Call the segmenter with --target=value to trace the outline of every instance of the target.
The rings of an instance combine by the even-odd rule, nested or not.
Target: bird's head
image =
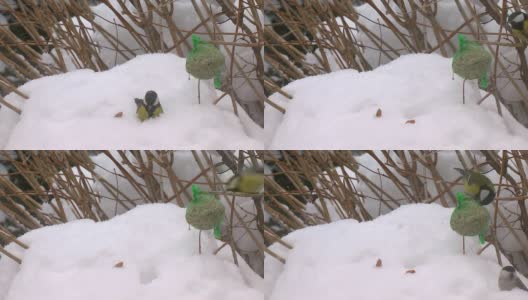
[[[456,170],[463,176],[464,187],[464,191],[469,195],[473,197],[479,194],[481,190],[482,186],[488,185],[488,184],[492,185],[488,178],[481,174],[473,171],[460,169],[461,168],[453,168]]]
[[[524,25],[524,23],[528,16],[525,13],[521,12],[514,12],[508,16],[508,22],[513,29],[521,30],[522,32]]]
[[[516,274],[516,272],[513,266],[507,266],[503,267],[499,275],[500,278],[505,279],[511,280],[515,278]]]
[[[156,92],[151,90],[152,91],[148,91],[145,95],[145,100],[147,104],[147,105],[151,106],[156,105],[159,103],[158,96]]]

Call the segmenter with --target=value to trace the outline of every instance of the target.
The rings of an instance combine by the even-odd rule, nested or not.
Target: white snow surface
[[[367,180],[360,180],[355,171],[347,168],[341,169],[340,167],[335,169],[344,184],[352,182],[358,193],[365,196],[361,200],[363,207],[369,215],[374,218],[391,212],[399,206],[414,203],[400,189],[394,182],[386,177],[387,175],[376,160],[366,154],[356,158],[359,167],[357,172],[366,176]],[[510,254],[515,253],[522,253],[523,248],[528,242],[522,230],[522,226],[518,217],[521,213],[519,205],[516,201],[499,201],[498,206],[507,219],[508,227],[505,221],[500,218],[497,219],[497,236],[502,248]],[[460,173],[453,168],[465,168],[461,164],[455,151],[439,151],[436,156],[438,176],[447,182],[454,182],[459,179],[458,184],[451,187],[452,193],[463,192],[463,186]],[[345,218],[342,214],[344,210],[339,203],[325,198],[318,198],[306,204],[305,211],[314,218],[324,222],[336,221]],[[433,174],[418,163],[416,171],[422,179],[423,186],[431,197],[435,197],[443,191],[438,189],[437,185],[433,179]],[[481,168],[477,168],[474,170],[483,173],[498,187],[501,181],[500,175],[488,166]],[[368,182],[373,182],[383,187],[384,192],[392,196],[395,201],[380,201],[378,195],[372,191]],[[503,188],[495,190],[501,198],[515,197],[514,191]],[[472,157],[476,164],[484,164],[486,158],[475,151]],[[404,162],[392,152],[391,158],[398,168],[404,168]],[[412,185],[411,181],[396,172],[391,174],[407,185]],[[495,205],[486,205],[491,216],[495,216]],[[456,203],[449,197],[445,197],[446,205],[454,207]],[[511,173],[512,178],[518,182],[522,180],[517,174]],[[323,213],[323,201],[329,216],[328,220]],[[508,226],[512,227],[520,241],[511,232]],[[523,260],[515,260],[517,266],[521,265]],[[380,152],[375,151],[379,158],[383,156]],[[406,155],[407,161],[412,161],[411,157]],[[440,199],[436,199],[435,203],[441,203]],[[361,214],[360,209],[356,208],[358,214]],[[421,156],[424,161],[427,157]],[[503,155],[499,151],[498,156]]]
[[[101,215],[100,208],[108,218],[123,214],[135,206],[148,203],[144,198],[129,181],[125,179],[123,174],[111,159],[104,154],[100,154],[91,158],[95,165],[93,173],[85,169],[71,168],[74,175],[86,178],[89,189],[99,196],[95,198],[98,203],[97,208],[93,205],[92,210],[94,214]],[[195,160],[191,151],[174,151],[172,158],[172,171],[181,180],[205,182],[205,176],[212,176],[213,170],[203,173],[200,167]],[[249,227],[256,237],[262,237],[255,224],[256,207],[250,197],[236,197],[234,207],[245,225]],[[43,212],[49,214],[51,218],[60,218],[58,211],[58,202],[60,202],[68,222],[81,218],[78,212],[82,210],[72,202],[62,198],[54,198],[49,202],[43,204]],[[258,247],[239,220],[233,220],[233,226],[232,231],[233,239],[237,241],[237,246],[241,253],[256,251]],[[153,172],[160,175],[157,181],[165,194],[170,196],[174,194],[166,171],[154,163]],[[115,196],[106,189],[103,180],[118,187],[120,192],[132,201],[116,201]],[[144,180],[138,176],[134,172],[127,164],[123,167],[133,179],[142,186],[146,184]],[[226,215],[229,216],[231,212],[231,205],[233,200],[219,195],[219,199],[226,208]],[[209,157],[215,165],[221,160],[215,151],[208,151]],[[227,182],[232,175],[232,171],[224,172],[218,175],[222,182]],[[127,152],[126,157],[134,166],[139,164],[136,157]],[[180,194],[181,199],[186,206],[189,200],[185,194]],[[204,191],[210,188],[205,184],[198,184]],[[120,161],[120,155],[112,151],[112,155]],[[187,195],[192,195],[191,185],[187,189]],[[143,160],[147,160],[147,156],[143,155]],[[61,186],[55,185],[56,190]],[[0,211],[0,221],[2,216]]]
[[[353,298],[375,300],[418,299],[503,300],[526,299],[528,293],[517,289],[508,292],[499,290],[497,281],[500,268],[492,245],[480,255],[476,254],[480,247],[477,237],[466,237],[466,255],[462,255],[462,238],[450,229],[449,222],[452,209],[433,204],[414,204],[403,206],[392,212],[369,222],[359,223],[353,220],[344,220],[328,224],[315,226],[295,231],[283,239],[294,247],[291,251],[276,243],[269,248],[288,260],[284,265],[270,256],[266,256],[265,277],[268,300],[298,299],[307,300],[325,299],[340,300]],[[382,267],[375,267],[378,259],[382,261]],[[416,273],[406,273],[412,269]],[[508,264],[503,256],[503,263]]]
[[[344,70],[297,80],[284,87],[284,91],[293,96],[291,100],[278,93],[271,95],[271,100],[286,108],[285,115],[268,106],[265,112],[265,146],[270,149],[451,149],[498,149],[507,144],[510,148],[526,148],[528,144],[528,130],[514,119],[506,108],[502,107],[502,118],[497,112],[496,102],[491,95],[480,104],[476,104],[486,95],[478,90],[476,81],[465,81],[465,104],[463,104],[462,79],[452,73],[451,59],[434,54],[410,54],[401,57],[372,71],[360,73],[354,70]],[[379,108],[382,116],[375,117]]]
[[[213,87],[211,81],[201,81],[201,104],[198,103],[198,81],[188,75],[185,69],[185,59],[172,54],[149,54],[139,56],[123,64],[104,72],[95,72],[91,70],[80,70],[33,80],[19,88],[30,97],[27,101],[13,93],[7,96],[7,100],[22,109],[23,113],[19,115],[3,106],[0,113],[0,148],[13,149],[153,149],[254,149],[263,148],[263,143],[251,136],[258,135],[257,125],[250,125],[245,128],[243,123],[250,123],[249,118],[242,109],[238,109],[240,120],[233,112],[230,97],[224,98],[217,106],[212,103],[221,95]],[[143,98],[147,90],[155,90],[158,94],[165,113],[161,117],[148,120],[142,123],[137,119],[134,98]],[[119,118],[113,116],[121,112],[123,116]]]
[[[23,260],[21,266],[4,256],[0,261],[0,299],[10,300],[49,299],[104,300],[165,299],[210,300],[263,299],[263,295],[254,274],[249,274],[247,265],[242,265],[238,269],[232,262],[229,249],[216,256],[212,254],[217,245],[211,233],[202,232],[202,254],[198,255],[198,230],[189,229],[184,217],[186,210],[170,204],[150,204],[140,206],[122,215],[105,222],[95,223],[89,220],[81,220],[34,230],[22,236],[20,240],[30,246],[27,251],[14,244],[7,245],[7,250],[15,254]],[[113,267],[120,261],[124,265],[120,268]]]

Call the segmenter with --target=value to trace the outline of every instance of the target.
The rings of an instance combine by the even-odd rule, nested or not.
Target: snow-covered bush
[[[344,219],[353,219],[361,222],[375,219],[408,204],[436,203],[445,207],[452,207],[456,206],[455,193],[463,191],[462,177],[454,168],[471,169],[482,172],[494,183],[496,192],[496,201],[487,206],[493,219],[493,232],[487,239],[491,243],[495,237],[499,245],[499,251],[524,272],[528,274],[528,267],[523,257],[527,250],[528,238],[523,225],[526,221],[526,183],[528,162],[522,151],[369,151],[361,155],[347,151],[280,151],[279,155],[273,152],[268,153],[265,159],[272,168],[274,184],[267,184],[265,193],[271,195],[267,198],[268,222],[269,229],[280,235],[309,226],[334,222]]]
[[[132,60],[139,55],[153,53],[173,54],[184,59],[191,49],[191,35],[195,34],[219,47],[226,59],[226,68],[222,75],[222,86],[212,101],[231,108],[231,115],[237,109],[233,103],[237,103],[242,112],[240,116],[244,130],[250,133],[252,137],[257,138],[263,125],[262,52],[257,33],[260,29],[258,4],[252,0],[246,5],[240,6],[236,3],[209,1],[198,3],[189,0],[167,1],[142,0],[137,1],[110,0],[91,6],[86,1],[34,2],[28,3],[23,10],[8,10],[14,17],[11,26],[0,26],[0,60],[24,82],[81,69],[90,69],[97,72],[108,70]],[[25,106],[10,97],[18,96],[31,103],[31,92],[23,89],[14,89],[14,82],[0,80],[0,86],[11,92],[0,108],[20,115]],[[14,25],[26,34],[24,38],[18,37],[11,32]],[[203,81],[201,86],[207,90],[212,89],[212,82]],[[184,67],[174,70],[183,77],[188,76]],[[243,22],[236,23],[236,17],[244,15]],[[173,94],[171,98],[177,99],[185,95]],[[57,112],[64,107],[49,107]],[[193,84],[195,92],[199,84],[194,80]],[[160,66],[142,66],[146,69]],[[132,97],[130,107],[135,108]],[[132,145],[123,148],[138,148]],[[80,148],[72,146],[64,148]]]
[[[44,152],[19,152],[13,157],[9,152],[0,152],[2,158],[15,167],[0,172],[0,212],[16,224],[17,235],[42,227],[85,219],[96,221],[105,221],[125,213],[140,205],[159,203],[172,203],[184,209],[192,197],[191,188],[193,184],[200,186],[202,190],[214,193],[226,208],[226,216],[222,229],[222,241],[232,246],[234,251],[259,275],[263,276],[263,252],[262,229],[257,217],[262,214],[259,202],[249,197],[225,192],[225,184],[237,170],[237,165],[249,167],[254,163],[261,164],[255,154],[247,152],[215,151],[194,152],[190,151],[108,151],[89,153],[84,151]],[[10,179],[14,175],[24,177],[24,189]],[[23,259],[16,254],[12,254],[14,260]]]
[[[342,69],[353,69],[361,72],[375,69],[380,66],[391,62],[403,55],[414,53],[436,53],[450,59],[458,47],[457,34],[464,34],[471,40],[478,40],[498,60],[493,63],[491,81],[496,89],[492,90],[493,96],[507,107],[521,123],[528,126],[528,86],[526,58],[528,52],[521,50],[512,35],[510,26],[500,16],[509,14],[514,11],[510,2],[481,0],[465,1],[439,1],[427,2],[411,0],[405,1],[373,0],[360,5],[351,5],[350,1],[314,1],[284,2],[266,7],[269,14],[270,30],[277,30],[267,35],[269,47],[274,49],[265,56],[270,65],[269,70],[277,78],[276,82],[286,83],[306,77]],[[288,90],[280,91],[280,85],[269,89],[270,93],[279,91],[286,95],[290,94]],[[435,68],[427,71],[436,74]]]

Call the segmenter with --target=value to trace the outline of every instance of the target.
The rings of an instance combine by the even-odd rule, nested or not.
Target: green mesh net
[[[202,41],[197,35],[192,35],[193,48],[187,57],[186,64],[186,71],[196,78],[204,80],[215,79],[214,83],[216,88],[221,88],[221,73],[224,69],[225,59],[220,50],[214,45],[206,41]]]
[[[459,47],[453,57],[452,66],[454,73],[455,73],[465,79],[472,80],[479,79],[481,88],[486,89],[488,85],[488,74],[491,66],[492,58],[489,52],[484,49],[477,41],[470,41],[463,35],[458,35],[459,43]]]
[[[463,193],[456,193],[457,201],[457,206],[454,210],[451,216],[450,223],[451,229],[463,236],[479,236],[481,243],[484,243],[484,237],[488,229],[490,222],[490,216],[488,210],[482,206],[475,200]]]
[[[186,221],[195,228],[201,230],[207,230],[214,229],[215,236],[219,239],[221,234],[220,227],[223,222],[225,213],[225,208],[221,202],[212,194],[200,190],[198,186],[194,185],[192,187],[193,196],[192,200],[188,205],[186,211]]]

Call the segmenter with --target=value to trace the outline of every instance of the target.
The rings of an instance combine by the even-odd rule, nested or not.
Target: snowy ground
[[[491,95],[480,106],[476,103],[485,95],[478,90],[476,81],[466,81],[464,105],[462,95],[462,79],[452,73],[451,64],[452,60],[435,54],[415,54],[403,56],[370,72],[359,73],[353,70],[345,70],[298,80],[284,87],[285,91],[294,97],[290,100],[279,94],[272,95],[271,99],[287,109],[285,115],[270,107],[266,107],[266,147],[270,149],[445,149],[498,149],[507,144],[510,148],[526,148],[528,144],[528,130],[516,121],[506,109],[502,107],[503,116],[498,115],[495,101]]]
[[[242,109],[238,109],[240,119],[234,115],[230,98],[226,96],[217,106],[212,103],[221,96],[221,92],[215,90],[211,81],[201,81],[201,104],[198,104],[198,81],[188,75],[185,69],[185,59],[171,54],[153,54],[138,56],[130,61],[104,72],[94,72],[90,70],[80,70],[59,75],[41,78],[30,82],[19,89],[31,98],[25,100],[13,93],[5,98],[23,110],[20,116],[6,107],[0,108],[0,148],[13,149],[158,149],[166,148],[177,149],[259,149],[264,147],[259,137],[261,129],[251,121]],[[142,123],[136,118],[134,98],[143,98],[147,90],[155,90],[158,94],[165,113],[157,119],[151,119]],[[121,112],[123,117],[114,117]]]
[[[350,178],[358,192],[363,195],[362,204],[367,213],[374,218],[389,213],[401,205],[414,203],[392,180],[388,179],[379,162],[368,155],[362,155],[356,158],[359,166],[357,173],[361,173],[367,179],[361,180],[354,170],[337,168],[336,172],[342,177],[343,184],[350,184],[346,178]],[[513,256],[516,266],[522,268],[524,272],[528,273],[528,266],[524,261],[524,247],[528,242],[523,232],[519,216],[521,212],[517,201],[504,201],[500,200],[498,206],[506,219],[497,218],[497,237],[504,251]],[[416,172],[420,177],[427,194],[434,198],[445,191],[438,183],[430,178],[437,176],[447,183],[454,183],[459,179],[459,183],[450,188],[452,193],[463,192],[463,185],[460,179],[461,175],[453,168],[463,168],[455,151],[439,151],[435,157],[437,161],[436,174],[435,176],[421,164],[417,165]],[[325,220],[322,212],[323,200],[330,218],[328,221],[337,221],[342,219],[343,208],[338,206],[337,202],[322,198],[318,198],[306,205],[306,212],[318,219]],[[501,182],[501,176],[490,167],[486,166],[474,170],[484,173],[497,188],[496,193],[502,198],[515,197],[515,193],[511,189],[505,188],[497,189]],[[395,199],[394,201],[380,201],[378,191],[370,189],[371,181],[382,187],[385,192]],[[413,160],[407,154],[407,162],[404,162],[392,152],[391,160],[395,162],[396,168],[404,168],[404,164]],[[411,181],[395,171],[395,169],[389,168],[391,174],[406,185],[412,185]],[[471,155],[476,165],[483,165],[486,159],[476,151]],[[451,207],[455,207],[455,200],[446,195],[443,200]],[[495,216],[495,205],[487,205],[486,207],[489,211],[491,216]],[[518,183],[522,180],[516,172],[510,172],[513,179]],[[512,233],[509,226],[515,231],[520,241]],[[380,152],[376,150],[376,155],[383,156]],[[421,160],[427,160],[424,154]],[[440,199],[436,199],[436,203],[441,203]],[[481,197],[487,196],[485,191]],[[498,156],[504,155],[499,151]]]
[[[266,289],[270,300],[297,299],[301,300],[322,299],[343,300],[352,298],[376,300],[417,299],[503,300],[526,299],[527,293],[520,290],[505,292],[498,291],[497,281],[500,268],[492,246],[488,247],[481,255],[475,255],[480,247],[476,238],[466,238],[466,256],[462,255],[462,238],[450,229],[449,220],[452,209],[433,204],[416,204],[404,206],[371,222],[358,223],[352,220],[344,220],[325,225],[315,226],[296,231],[283,239],[295,248],[289,250],[278,244],[271,245],[271,249],[287,259],[285,266],[270,256],[266,257],[265,273]],[[382,267],[376,267],[377,260],[381,259]],[[407,273],[412,269],[416,273]]]
[[[123,174],[113,161],[104,154],[91,157],[95,167],[92,172],[83,168],[72,168],[72,174],[77,177],[86,178],[88,189],[94,193],[97,205],[91,205],[93,215],[102,216],[101,209],[108,218],[123,214],[138,205],[149,203],[138,189],[138,185],[143,187],[148,184],[145,180],[136,174],[132,167],[128,165],[121,166],[136,184],[132,184]],[[262,235],[258,230],[255,222],[256,208],[250,197],[235,197],[234,202],[235,210],[241,219],[232,220],[232,235],[237,244],[238,249],[243,256],[245,253],[253,266],[262,266],[261,261],[262,257],[253,255],[259,248],[245,228],[251,228],[254,237],[261,239]],[[211,170],[204,172],[195,159],[191,151],[175,151],[172,156],[172,163],[171,168],[173,173],[179,180],[200,182],[204,184],[196,184],[205,191],[209,190],[209,186],[205,184],[206,177],[213,176],[213,172],[222,172],[218,174],[220,181],[226,182],[232,177],[233,173],[220,167],[216,170]],[[59,197],[47,202],[42,205],[42,213],[46,214],[55,219],[62,219],[62,209],[67,221],[80,219],[84,214],[79,214],[82,209],[69,200]],[[156,180],[165,195],[171,198],[175,192],[170,182],[167,170],[153,163],[152,172],[157,175]],[[226,206],[226,216],[230,216],[233,199],[229,197],[219,196],[219,200]],[[113,190],[108,190],[108,183],[118,188],[124,197],[131,201],[117,201]],[[192,194],[190,185],[186,191],[178,196],[184,206],[191,200],[186,196]],[[214,150],[207,153],[213,164],[218,164],[221,160]],[[140,163],[136,157],[127,152],[125,158],[137,167]],[[65,185],[58,183],[62,180],[58,180],[54,187],[59,191]],[[121,160],[119,154],[111,152],[117,160]],[[148,161],[147,157],[142,154],[142,161]],[[3,216],[0,211],[0,222]],[[257,260],[260,264],[253,262]]]
[[[170,204],[153,204],[140,206],[125,214],[114,218],[109,221],[97,223],[87,220],[82,220],[35,230],[22,236],[20,240],[30,246],[26,251],[13,244],[6,248],[21,258],[24,262],[20,265],[9,259],[3,257],[0,261],[0,299],[8,300],[51,299],[101,300],[166,299],[212,300],[263,299],[260,278],[251,272],[242,259],[238,260],[241,265],[238,269],[232,262],[230,250],[226,247],[216,256],[212,254],[218,245],[210,233],[202,232],[202,254],[198,255],[198,231],[193,229],[189,230],[184,218],[185,210]],[[122,261],[122,267],[115,266]]]

